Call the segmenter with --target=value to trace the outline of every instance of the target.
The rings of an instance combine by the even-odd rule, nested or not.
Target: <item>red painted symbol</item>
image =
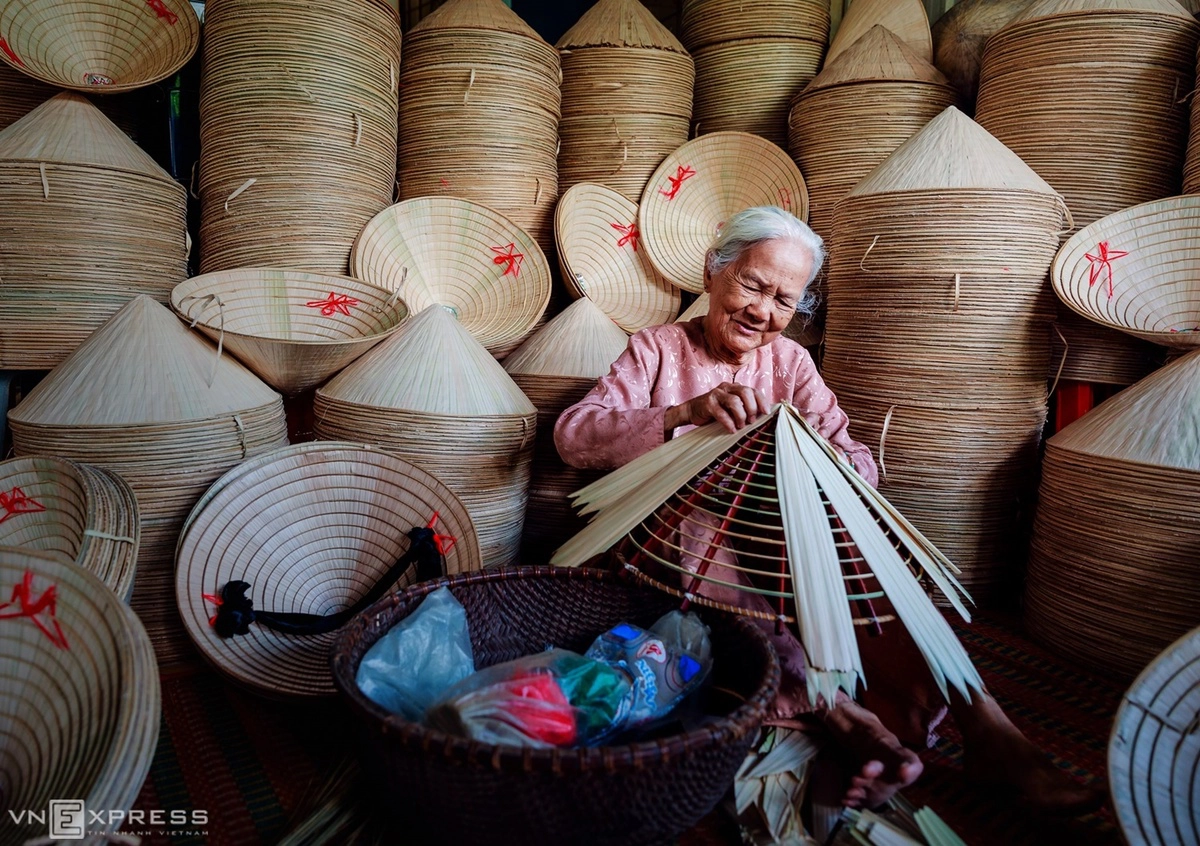
[[[445,178],[441,178],[440,181],[441,185],[445,188],[450,190],[451,186],[450,182]]]
[[[148,6],[153,9],[160,19],[165,19],[171,25],[175,25],[178,20],[178,16],[169,10],[165,4],[164,0],[146,0]]]
[[[56,600],[57,590],[55,585],[49,586],[40,597],[34,598],[32,585],[33,579],[33,572],[26,569],[22,582],[13,588],[10,601],[0,605],[0,619],[11,619],[27,617],[60,649],[70,649],[67,639],[56,618]],[[6,611],[15,605],[19,607],[11,611]]]
[[[1092,263],[1089,270],[1089,288],[1100,279],[1102,274],[1107,273],[1108,297],[1113,298],[1113,272],[1111,261],[1129,255],[1128,251],[1110,250],[1108,241],[1102,241],[1097,244],[1097,254],[1086,253],[1085,257]]]
[[[20,487],[14,487],[10,492],[0,494],[0,507],[4,512],[0,517],[0,524],[16,515],[30,513],[44,512],[47,508],[39,502],[28,497]]]
[[[792,205],[792,195],[789,187],[781,187],[778,191],[778,195],[780,199],[782,208],[788,211],[791,211]]]
[[[457,540],[454,536],[437,534],[435,530],[434,537],[434,543],[440,554],[444,556],[453,548]],[[439,512],[435,511],[425,527],[433,530],[439,518]]]
[[[85,84],[96,86],[105,86],[110,85],[114,82],[110,77],[96,73],[85,73],[83,77]]]
[[[648,640],[639,650],[636,657],[641,658],[645,657],[661,664],[665,663],[667,656],[664,644],[660,641],[656,640]]]
[[[201,595],[203,599],[214,604],[218,609],[224,604],[222,599],[219,595],[206,593]],[[210,627],[214,627],[218,615],[214,613],[208,620]]]
[[[495,265],[507,264],[502,276],[512,275],[518,278],[524,257],[524,255],[515,251],[515,243],[509,243],[508,245],[501,247],[494,246],[489,248],[498,255],[492,260]]]
[[[611,227],[623,234],[616,243],[619,248],[630,244],[633,251],[637,252],[640,235],[636,222],[633,222],[626,226],[618,223],[610,223]]]
[[[3,38],[0,38],[0,47],[9,58],[18,65],[25,68],[25,63],[20,58],[12,49]]]
[[[359,301],[347,295],[331,292],[327,299],[307,302],[306,306],[312,308],[320,308],[323,316],[330,316],[339,313],[349,316],[351,307],[359,305]]]
[[[669,200],[673,200],[678,193],[684,181],[696,175],[696,171],[689,166],[678,166],[676,175],[668,178],[670,185],[670,189],[660,189],[660,193]]]

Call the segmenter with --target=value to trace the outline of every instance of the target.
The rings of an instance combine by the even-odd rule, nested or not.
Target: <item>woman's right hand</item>
[[[690,424],[700,426],[715,420],[720,423],[732,434],[769,411],[770,407],[762,393],[748,386],[725,382],[708,392],[684,403],[668,408],[665,415],[664,430],[669,433],[677,427]]]

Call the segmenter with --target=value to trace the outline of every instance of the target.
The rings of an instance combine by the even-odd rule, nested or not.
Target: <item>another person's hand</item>
[[[665,413],[664,431],[669,432],[682,425],[702,425],[715,420],[720,423],[731,433],[751,423],[761,415],[769,412],[770,407],[765,397],[761,392],[750,387],[726,382],[706,393],[679,405],[669,407]]]

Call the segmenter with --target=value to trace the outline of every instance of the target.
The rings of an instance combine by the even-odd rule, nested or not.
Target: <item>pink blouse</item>
[[[727,381],[758,389],[771,404],[789,400],[821,435],[851,458],[859,474],[873,486],[877,484],[877,469],[869,448],[849,437],[847,416],[819,375],[809,352],[784,336],[754,351],[747,362],[739,367],[712,358],[703,340],[703,317],[691,321],[648,328],[631,336],[628,347],[584,399],[562,413],[555,427],[555,442],[562,459],[571,466],[595,469],[614,469],[664,443],[665,410],[701,395]],[[676,436],[694,427],[684,425],[673,432]]]

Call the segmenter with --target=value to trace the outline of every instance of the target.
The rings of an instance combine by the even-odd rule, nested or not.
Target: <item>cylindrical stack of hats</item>
[[[934,53],[933,62],[957,90],[959,107],[969,115],[974,115],[984,48],[987,40],[1035,0],[959,0],[935,21],[931,29]]]
[[[175,545],[184,518],[209,485],[224,472],[248,458],[286,443],[286,425],[281,397],[230,356],[222,354],[198,333],[189,331],[169,309],[143,296],[132,300],[46,378],[9,414],[15,452],[20,456],[56,455],[114,470],[135,490],[142,528],[132,604],[149,631],[162,664],[191,654],[173,602]]]
[[[1199,24],[1174,0],[1036,0],[988,41],[983,60],[977,108],[978,122],[1008,146],[1067,198],[1075,226],[1083,226],[1119,209],[1180,193],[1188,114],[1181,98],[1192,89]],[[1127,336],[1095,326],[1064,311],[1060,327],[1067,342],[1063,378],[1128,385],[1153,368],[1152,350]]]
[[[636,202],[652,172],[667,155],[687,140],[692,108],[694,63],[678,40],[637,0],[600,0],[556,43],[562,58],[562,119],[558,130],[561,143],[558,158],[560,191],[583,181],[604,184]]]
[[[548,251],[552,244],[552,214],[558,195],[557,157],[561,70],[558,53],[500,0],[451,0],[423,19],[406,34],[404,59],[401,67],[399,173],[400,199],[432,195],[448,195],[487,205],[514,221]]]
[[[483,346],[442,305],[433,305],[408,320],[396,334],[357,361],[315,392],[315,433],[320,439],[365,442],[393,453],[430,472],[460,496],[476,528],[486,568],[517,563],[536,431],[536,409]]]
[[[1083,666],[1133,676],[1167,644],[1194,626],[1200,614],[1200,500],[1195,493],[1200,480],[1200,353],[1195,350],[1110,399],[1048,440],[1028,575],[1025,619],[1030,632],[1043,644]]]
[[[1193,95],[1191,102],[1191,107],[1189,137],[1186,150],[1182,192],[1188,194],[1200,193],[1200,99]],[[1198,46],[1196,60],[1197,66],[1200,66],[1200,46]]]
[[[876,447],[885,495],[963,570],[962,582],[980,600],[988,601],[1014,578],[1017,518],[1037,465],[1037,449],[1046,411],[1046,380],[1053,301],[1043,281],[1056,249],[1065,211],[1062,198],[1015,155],[954,107],[950,107],[902,146],[836,206],[833,231],[823,374],[851,419],[851,435]]]
[[[559,456],[554,441],[554,427],[561,413],[584,397],[626,348],[628,339],[624,332],[589,299],[584,298],[573,303],[505,360],[505,370],[537,408],[537,437],[523,545],[535,564],[585,526],[587,522],[576,515],[569,501],[570,495],[601,476],[602,472],[581,470],[567,466]]]
[[[207,5],[200,110],[201,270],[207,272],[243,267],[293,267],[344,274],[352,241],[369,218],[392,201],[394,193],[400,32],[398,13],[384,0],[353,0],[329,4],[292,0],[213,0]]]
[[[939,71],[887,29],[876,24],[834,60],[798,95],[789,116],[789,149],[805,178],[810,200],[810,226],[825,239],[831,232],[834,205],[857,183],[956,99],[952,88]]]
[[[720,131],[742,131],[758,134],[783,147],[786,143],[788,110],[793,96],[818,73],[829,37],[830,23],[829,4],[820,0],[770,0],[748,4],[739,0],[685,0],[682,11],[682,41],[694,58],[696,71],[693,122],[696,134]]]
[[[0,133],[0,327],[0,369],[48,369],[60,363],[128,300],[143,293],[165,302],[173,286],[187,276],[186,191],[83,96],[64,91]]]

